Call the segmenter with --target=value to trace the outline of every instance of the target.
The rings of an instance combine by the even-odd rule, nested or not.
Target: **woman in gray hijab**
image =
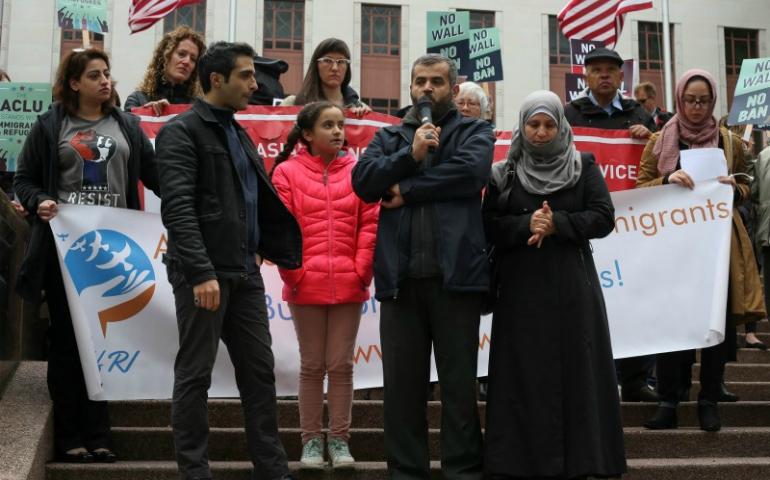
[[[559,98],[549,91],[535,91],[524,100],[507,160],[496,165],[482,205],[488,242],[501,252],[497,296],[493,316],[493,340],[490,355],[484,463],[485,472],[493,477],[570,479],[588,477],[618,477],[627,471],[619,401],[606,314],[600,282],[591,252],[590,239],[607,236],[614,227],[614,210],[607,187],[591,153],[578,153]]]

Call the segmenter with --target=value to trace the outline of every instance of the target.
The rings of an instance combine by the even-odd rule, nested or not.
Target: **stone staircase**
[[[629,471],[625,480],[689,480],[770,479],[770,352],[740,348],[737,363],[727,365],[726,378],[728,389],[741,396],[741,402],[719,405],[723,427],[719,433],[708,433],[697,429],[696,402],[682,403],[679,408],[680,429],[665,431],[649,431],[640,426],[654,411],[656,405],[623,403],[622,407]],[[179,478],[175,461],[170,421],[170,401],[121,401],[110,404],[114,449],[122,460],[114,464],[77,465],[48,463],[46,475],[48,480],[174,480]],[[328,467],[322,472],[299,472],[301,479],[335,479],[385,480],[387,476],[384,454],[381,400],[355,400],[353,407],[353,422],[351,434],[351,450],[358,463],[355,471],[336,472]],[[247,458],[239,400],[213,399],[209,401],[211,430],[209,454],[215,480],[249,480],[251,465]],[[282,439],[294,473],[298,472],[301,447],[297,401],[279,401],[279,422]],[[440,402],[430,402],[428,410],[432,459],[439,460]],[[764,321],[759,324],[759,339],[770,345],[770,325]],[[432,463],[432,477],[441,478],[438,460]],[[480,402],[479,407],[483,425],[485,404]],[[739,334],[738,345],[744,345],[744,336]],[[696,383],[692,398],[696,398],[698,387]],[[363,398],[363,392],[357,392],[356,398]]]

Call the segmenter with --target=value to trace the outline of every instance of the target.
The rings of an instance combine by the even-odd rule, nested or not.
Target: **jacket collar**
[[[355,159],[348,153],[347,149],[342,149],[334,160],[326,167],[319,156],[313,156],[310,152],[308,148],[303,145],[299,146],[297,152],[292,158],[312,171],[321,173],[325,170],[329,173],[335,172],[341,169],[346,165],[350,163],[354,163]]]
[[[196,112],[200,116],[203,121],[219,125],[219,122],[217,118],[209,107],[207,102],[205,102],[201,97],[195,100],[192,106],[192,110]],[[237,130],[243,130],[243,128],[237,121],[233,123]]]

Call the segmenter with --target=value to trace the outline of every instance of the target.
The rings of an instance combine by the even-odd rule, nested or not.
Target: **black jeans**
[[[207,452],[209,429],[207,395],[220,338],[224,341],[234,367],[236,383],[240,393],[244,417],[248,452],[253,465],[252,480],[274,479],[289,473],[287,458],[278,434],[277,407],[275,389],[274,364],[263,281],[259,272],[232,279],[220,280],[220,307],[214,312],[194,306],[192,287],[186,285],[180,271],[168,267],[168,277],[174,292],[180,344],[174,367],[175,376],[172,405],[172,423],[177,461],[182,480],[211,476]]]
[[[669,352],[656,354],[657,360],[658,394],[661,402],[679,404],[679,390],[686,387],[688,382],[688,373],[691,380],[691,371],[695,358],[695,350],[687,350],[683,351]],[[701,362],[700,379],[701,389],[698,398],[717,403],[716,398],[719,394],[719,389],[723,380],[728,347],[726,341],[701,350]]]
[[[441,440],[441,460],[443,476],[448,479],[482,480],[483,445],[476,393],[477,360],[479,347],[478,335],[482,297],[481,293],[457,293],[444,290],[442,276],[405,280],[399,288],[398,299],[382,300],[380,326],[384,381],[384,423],[386,455],[391,480],[414,479],[427,479],[430,475],[426,385],[429,381],[431,346],[434,351],[442,397]]]
[[[62,454],[71,449],[83,447],[89,450],[100,448],[110,448],[110,428],[107,401],[93,401],[88,398],[81,362],[57,253],[53,251],[48,258],[44,286],[50,317],[50,326],[48,332],[50,344],[47,378],[49,393],[53,402],[54,422],[54,446],[56,455]]]

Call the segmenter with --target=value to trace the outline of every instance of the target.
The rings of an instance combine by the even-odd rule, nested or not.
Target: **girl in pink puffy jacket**
[[[301,361],[299,391],[299,404],[303,446],[301,464],[303,468],[323,469],[323,450],[322,423],[324,377],[328,375],[328,404],[329,420],[328,449],[330,462],[334,468],[353,468],[354,461],[348,447],[353,391],[354,348],[364,303],[369,299],[369,288],[373,275],[372,265],[379,205],[365,203],[356,196],[351,186],[351,171],[356,161],[344,148],[344,110],[328,101],[310,103],[302,109],[273,168],[272,179],[281,199],[298,220],[303,236],[303,266],[297,270],[278,269],[284,282],[282,299],[288,302],[299,343]]]

